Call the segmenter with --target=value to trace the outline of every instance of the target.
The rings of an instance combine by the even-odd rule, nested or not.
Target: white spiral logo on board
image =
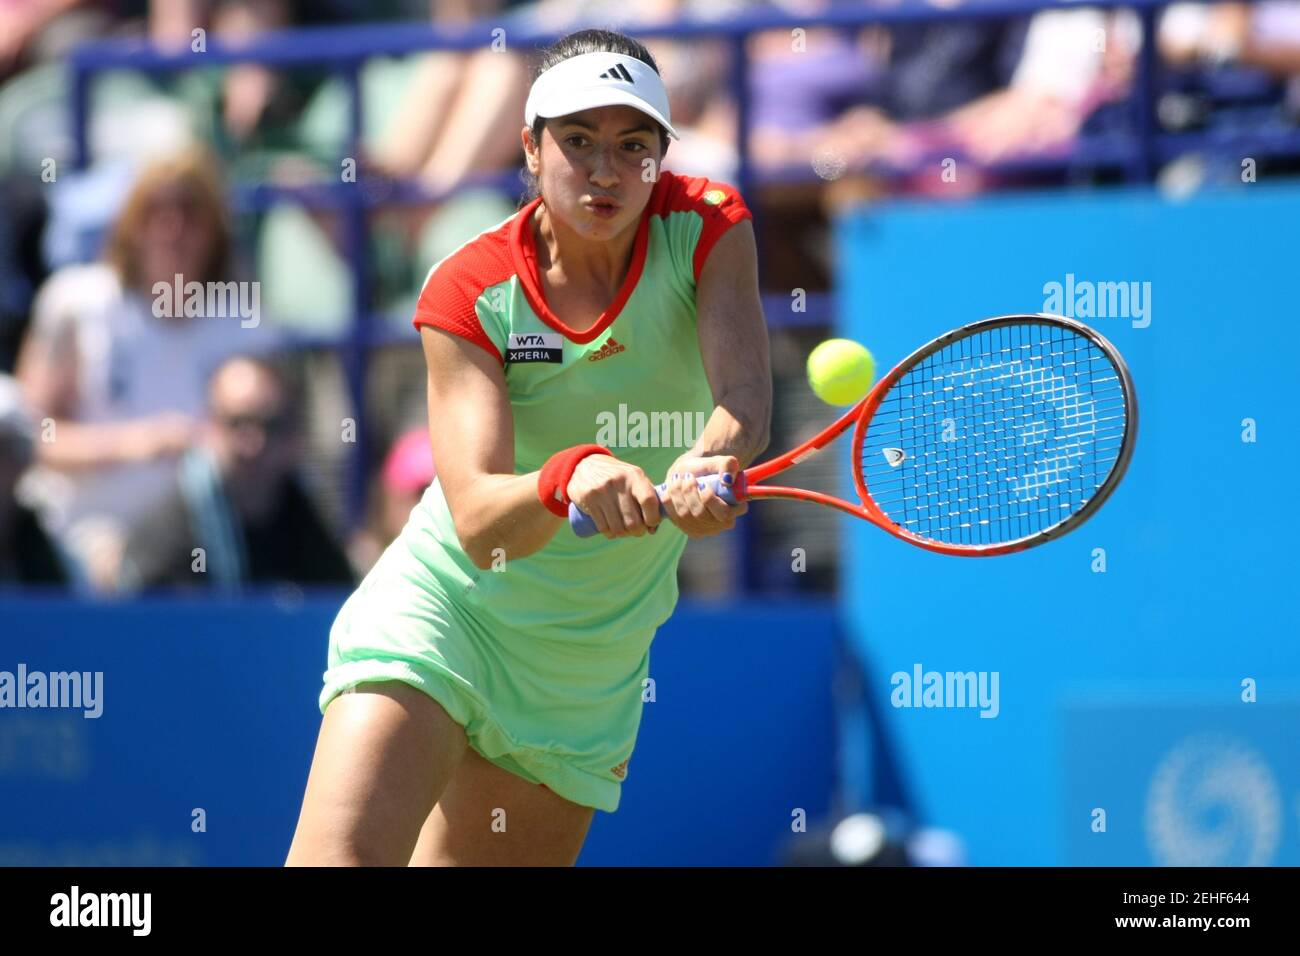
[[[1153,775],[1147,799],[1146,822],[1148,845],[1157,864],[1173,866],[1260,866],[1270,864],[1279,844],[1281,816],[1280,792],[1268,764],[1253,748],[1239,740],[1223,736],[1202,736],[1185,739],[1164,756]]]

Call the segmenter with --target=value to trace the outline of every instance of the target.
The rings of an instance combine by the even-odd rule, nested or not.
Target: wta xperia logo
[[[81,710],[85,719],[98,719],[103,713],[103,672],[55,672],[29,671],[25,663],[18,663],[16,672],[0,671],[0,708],[27,709],[66,709]]]
[[[506,363],[532,363],[537,362],[558,364],[563,362],[563,336],[558,333],[511,333],[508,338],[506,359]]]
[[[1146,328],[1151,324],[1152,290],[1150,281],[1106,281],[1076,280],[1074,273],[1067,273],[1064,282],[1048,281],[1042,288],[1044,299],[1043,312],[1077,319],[1098,318],[1129,318],[1133,328]]]

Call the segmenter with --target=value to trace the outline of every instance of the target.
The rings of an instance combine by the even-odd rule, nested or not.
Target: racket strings
[[[1041,322],[997,326],[950,342],[905,373],[888,392],[872,417],[862,447],[861,473],[872,500],[892,520],[914,534],[950,544],[995,544],[1022,538],[1058,524],[1083,509],[1109,475],[1122,450],[1128,417],[1122,380],[1109,356],[1092,340],[1065,327]]]

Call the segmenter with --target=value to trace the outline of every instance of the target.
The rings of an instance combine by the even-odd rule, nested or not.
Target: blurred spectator
[[[1300,3],[1295,0],[1270,0],[1254,4],[1233,3],[1209,6],[1180,3],[1168,7],[1159,21],[1156,39],[1158,51],[1169,66],[1156,110],[1163,128],[1176,133],[1197,129],[1229,131],[1236,136],[1257,125],[1262,135],[1286,136],[1287,123],[1300,122]],[[1229,185],[1244,181],[1242,153],[1236,150],[1201,149],[1183,152],[1163,167],[1156,182],[1161,189],[1179,196],[1206,184]],[[1264,148],[1258,159],[1260,176],[1300,171],[1300,157]]]
[[[0,373],[11,373],[15,365],[19,344],[25,332],[35,291],[49,274],[40,255],[40,236],[47,220],[46,208],[40,184],[29,176],[0,174]]]
[[[51,440],[37,445],[39,471],[30,480],[48,525],[85,564],[94,585],[108,589],[116,578],[123,531],[168,486],[176,456],[192,444],[195,417],[203,412],[205,376],[225,356],[250,349],[262,336],[239,315],[189,315],[170,295],[161,301],[154,288],[174,289],[178,275],[184,283],[198,282],[211,292],[231,277],[230,236],[221,185],[211,162],[201,153],[192,151],[150,164],[139,177],[111,231],[102,263],[63,268],[50,277],[38,294],[27,339],[20,354],[17,375],[37,415],[50,419]]]
[[[734,182],[740,164],[736,138],[736,103],[729,86],[731,63],[729,44],[725,39],[679,39],[655,37],[645,42],[659,66],[667,89],[673,123],[680,137],[664,157],[663,167],[682,174]],[[747,11],[771,8],[769,0],[660,0],[647,6],[643,4],[637,7],[637,23],[654,23],[681,17],[697,21],[723,21]]]
[[[362,576],[372,567],[387,546],[398,536],[408,520],[413,509],[436,475],[428,429],[422,425],[404,433],[393,444],[384,463],[371,519],[366,527],[354,536],[349,546],[349,553],[357,573]]]
[[[505,168],[518,161],[521,150],[518,133],[527,93],[526,63],[510,44],[507,34],[505,46],[464,52],[447,50],[433,52],[421,58],[395,118],[372,160],[386,174],[399,177],[419,176],[430,189],[438,192],[453,188],[472,173]],[[520,6],[509,0],[429,0],[429,17],[439,27],[462,25]]]
[[[230,46],[240,46],[262,33],[290,27],[293,11],[288,0],[151,0],[148,15],[150,40],[164,49],[191,49],[195,30],[210,31],[215,41]],[[264,114],[277,96],[293,98],[288,84],[269,67],[256,63],[236,63],[223,72],[221,101],[222,123],[226,132],[236,141],[246,140],[262,120]]]
[[[95,10],[82,10],[82,16],[77,16],[78,8],[92,8],[96,5],[83,0],[3,0],[0,4],[0,80],[5,79],[28,61],[54,54],[66,38],[86,38],[97,19]]]
[[[858,31],[855,37],[827,29],[808,30],[797,47],[788,31],[761,35],[751,76],[756,85],[755,149],[759,164],[775,165],[792,162],[861,166],[872,161],[906,162],[907,143],[901,124],[931,120],[1007,85],[1023,48],[1028,18],[996,19],[947,19],[895,24],[885,28],[871,27]],[[961,5],[944,1],[945,8]]]
[[[846,110],[880,89],[886,64],[888,33],[880,28],[867,28],[856,34],[815,27],[799,35],[797,44],[789,31],[766,31],[752,39],[750,76],[754,104],[751,146],[755,163],[762,167],[777,168],[794,163],[806,167],[812,157],[816,138]]]
[[[1160,24],[1158,38],[1159,51],[1171,63],[1182,65],[1198,62],[1218,66],[1232,63],[1259,68],[1279,77],[1286,78],[1300,74],[1300,3],[1295,0],[1267,0],[1254,4],[1226,4],[1209,6],[1197,4],[1175,4],[1166,9]]]
[[[753,145],[759,166],[810,165],[826,180],[879,165],[901,171],[943,156],[965,157],[983,165],[1069,149],[1087,117],[1102,103],[1118,98],[1126,89],[1138,36],[1131,15],[1083,9],[996,20],[941,20],[863,29],[852,39],[830,30],[807,31],[804,55],[793,49],[788,34],[760,36],[754,72],[756,113]],[[969,185],[979,178],[965,175],[956,181]],[[925,183],[932,187],[936,178],[927,171]],[[947,193],[962,192],[944,183]]]
[[[10,376],[0,374],[0,586],[11,584],[36,585],[67,585],[70,581],[70,576],[58,549],[42,528],[36,514],[17,500],[16,493],[19,479],[33,459],[34,426],[22,399],[18,385]]]
[[[1087,10],[1041,12],[1032,19],[1015,72],[1006,88],[989,94],[948,116],[948,129],[965,156],[987,163],[1070,148],[1086,117],[1101,103],[1115,99],[1127,90],[1128,66],[1137,50],[1136,28],[1129,15]],[[1112,60],[1116,71],[1109,71]]]
[[[127,591],[168,586],[233,590],[251,584],[350,585],[355,582],[346,557],[327,530],[295,476],[303,448],[300,404],[290,382],[270,364],[250,357],[237,357],[223,363],[211,379],[209,415],[200,444],[183,458],[174,486],[156,502],[131,531],[122,568],[121,589]]]
[[[486,19],[501,24],[503,45],[469,52],[439,51],[423,58],[373,162],[385,173],[395,176],[418,176],[434,191],[451,190],[471,174],[507,169],[522,162],[519,131],[529,86],[529,62],[511,43],[511,31],[549,31],[558,34],[600,23],[628,19],[628,7],[616,0],[430,0],[430,17],[440,27]],[[725,44],[717,42],[684,42],[656,39],[648,43],[669,88],[674,125],[683,136],[673,149],[676,162],[694,175],[730,176],[735,160],[730,113],[716,92],[725,80]],[[698,16],[763,4],[758,0],[646,0],[634,10],[637,24],[651,24],[687,14]]]

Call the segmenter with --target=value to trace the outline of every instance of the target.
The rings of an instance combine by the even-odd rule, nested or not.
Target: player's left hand
[[[711,456],[707,457],[683,457],[673,464],[666,479],[667,488],[663,501],[666,516],[691,538],[706,537],[733,528],[736,519],[748,511],[748,502],[740,501],[736,506],[728,505],[709,488],[701,490],[698,485],[699,478],[705,475],[718,474],[730,475],[734,484],[740,470],[739,460],[734,456]]]

